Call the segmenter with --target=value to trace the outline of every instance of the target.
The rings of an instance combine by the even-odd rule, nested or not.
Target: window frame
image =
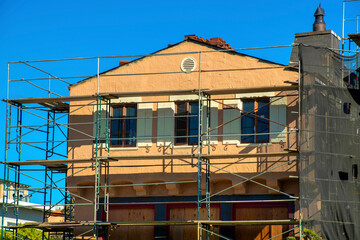
[[[133,103],[129,104],[113,104],[111,105],[110,120],[110,146],[113,147],[136,147],[137,145],[137,137],[135,137],[134,142],[135,140],[135,144],[126,144],[125,134],[126,132],[125,125],[126,127],[126,109],[129,107],[135,107],[136,112],[135,121],[136,121],[135,126],[135,136],[137,136],[137,113],[138,115],[137,103]],[[114,108],[122,108],[122,112],[121,119],[114,119],[117,120],[123,120],[122,122],[121,137],[118,138],[121,140],[112,139],[113,127],[113,121]],[[120,145],[116,144],[112,144],[112,141],[120,141],[121,143]],[[129,137],[129,141],[131,140]]]
[[[197,111],[197,114],[192,117],[191,110],[191,104],[197,104],[196,108],[199,109],[198,101],[176,101],[175,104],[175,111],[174,122],[175,120],[174,127],[174,145],[178,146],[185,145],[198,145],[198,141],[197,141],[193,143],[190,142],[190,138],[198,138],[198,123],[197,126],[197,133],[195,136],[191,136],[190,133],[190,119],[195,117],[198,121],[199,115],[199,111]],[[180,115],[185,117],[186,119],[186,127],[185,132],[186,130],[186,135],[180,138],[179,135],[177,135],[177,129],[178,131],[177,123],[178,105],[181,104],[186,104],[186,116],[184,115]],[[185,142],[179,142],[178,143],[179,139],[183,139],[186,138]]]
[[[268,97],[259,97],[257,98],[242,98],[241,100],[244,107],[244,102],[253,102],[254,104],[254,109],[250,112],[253,114],[247,114],[245,117],[248,115],[252,116],[254,119],[254,131],[253,135],[254,139],[253,141],[249,141],[243,140],[243,138],[248,136],[241,136],[241,143],[255,143],[253,144],[262,143],[269,143],[271,142],[270,135],[270,122],[271,121],[267,120],[268,137],[267,140],[258,140],[258,113],[259,101],[263,101],[266,100],[267,102],[266,104],[268,109],[267,113],[268,117],[267,119],[270,119],[270,111],[271,113],[270,104],[270,98]],[[245,118],[241,117],[241,134],[243,134],[243,129],[244,119]],[[242,111],[240,116],[242,116],[247,113]],[[263,135],[261,136],[265,136],[267,135]]]

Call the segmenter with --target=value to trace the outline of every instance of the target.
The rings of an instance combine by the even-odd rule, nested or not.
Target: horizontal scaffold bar
[[[297,156],[300,154],[295,150],[293,151],[288,151],[268,153],[252,153],[230,154],[189,154],[155,155],[134,155],[112,156],[102,156],[97,158],[100,161],[105,161],[132,160],[149,160],[160,159],[158,160],[167,159],[173,159],[196,158],[200,157],[207,159],[215,159],[238,158],[244,158],[267,157],[280,157]],[[7,161],[6,164],[17,165],[17,166],[26,165],[34,165],[53,166],[61,164],[71,164],[84,163],[95,162],[96,158],[90,158],[88,159],[75,159],[53,160],[36,160],[14,161]],[[4,164],[6,162],[1,162]]]

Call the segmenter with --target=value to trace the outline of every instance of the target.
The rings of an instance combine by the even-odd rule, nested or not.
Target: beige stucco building
[[[293,200],[298,194],[297,163],[297,121],[298,97],[297,88],[298,72],[292,68],[233,51],[229,45],[219,38],[208,40],[192,36],[186,36],[184,41],[130,62],[121,61],[119,66],[105,72],[72,85],[70,89],[70,96],[87,96],[99,93],[103,97],[97,101],[72,101],[70,107],[70,123],[68,151],[69,159],[104,159],[99,182],[94,178],[96,167],[80,169],[89,163],[68,164],[68,184],[76,202],[84,204],[75,207],[75,221],[90,221],[94,219],[93,207],[86,203],[94,200],[97,185],[100,206],[96,213],[96,220],[114,222],[175,221],[198,220],[197,203],[199,195],[204,204],[200,211],[200,219],[208,219],[208,211],[211,220],[284,220],[298,217],[298,207]],[[110,239],[149,239],[194,239],[197,233],[196,226],[120,226],[110,232]],[[236,239],[262,239],[275,236],[288,229],[289,225],[271,225],[265,224],[260,226],[215,226],[211,231]],[[205,207],[206,200],[210,200],[211,204]],[[220,239],[213,234],[212,239]]]

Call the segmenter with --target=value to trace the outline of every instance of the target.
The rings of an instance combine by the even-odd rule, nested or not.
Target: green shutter
[[[237,109],[226,108],[226,104],[230,105],[234,105],[234,106],[239,108],[239,100],[224,100],[223,117],[223,124],[227,122],[236,118],[239,118],[223,126],[223,144],[240,144],[240,142],[241,136],[240,138],[241,130],[241,121],[240,119],[241,111]]]
[[[270,120],[286,125],[287,109],[286,101],[286,97],[283,97],[270,105]],[[281,142],[286,142],[287,136],[286,136],[287,131],[286,127],[273,122],[270,122],[270,134],[271,132],[270,138],[271,142],[278,142],[283,141]],[[271,101],[277,100],[276,99],[276,98],[272,98]]]
[[[175,122],[174,118],[175,104],[172,102],[167,102],[163,103],[158,103],[158,107],[157,114],[158,112],[157,131],[157,146],[167,146],[173,144],[174,140]]]
[[[139,103],[137,106],[137,119],[138,117],[137,124],[137,139],[138,146],[151,146],[152,141],[151,136],[152,138],[152,128],[153,108],[153,103]]]
[[[204,133],[210,130],[211,129],[213,129],[219,125],[218,120],[218,103],[213,101],[212,101],[210,105],[210,119],[207,118],[207,113],[208,109],[207,106],[204,106],[203,116],[203,120],[204,126],[203,131]],[[210,137],[210,144],[217,144],[218,142],[218,129],[215,129],[209,133]],[[203,138],[204,145],[205,144],[207,144],[207,140],[206,133]],[[210,122],[210,128],[208,127],[209,120]]]
[[[109,114],[106,109],[106,107],[105,105],[101,105],[100,110],[100,119],[97,125],[97,111],[96,106],[94,106],[93,121],[94,122],[93,127],[93,135],[95,140],[96,134],[96,127],[99,127],[100,129],[100,135],[99,135],[101,144],[102,143],[105,143],[106,138],[108,134],[106,134],[110,132],[110,123]]]

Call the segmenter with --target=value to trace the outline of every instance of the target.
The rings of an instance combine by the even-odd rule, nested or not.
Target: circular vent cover
[[[190,57],[187,57],[183,59],[181,63],[181,70],[184,72],[189,72],[193,71],[196,67],[196,62],[194,58]]]

